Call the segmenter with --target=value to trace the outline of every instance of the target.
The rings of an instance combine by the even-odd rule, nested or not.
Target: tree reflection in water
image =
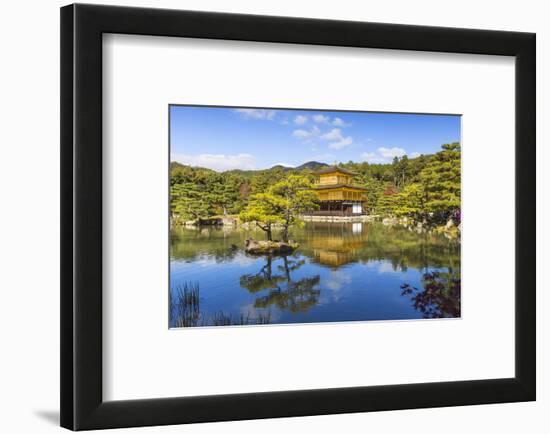
[[[295,313],[306,311],[318,303],[321,290],[316,289],[320,281],[320,275],[295,280],[290,275],[305,264],[305,260],[287,256],[274,257],[268,254],[265,258],[265,265],[255,274],[244,275],[240,277],[240,286],[253,294],[263,291],[268,291],[263,295],[258,296],[254,302],[255,314],[253,318],[248,314],[233,315],[220,311],[206,316],[200,310],[200,291],[198,283],[186,283],[170,291],[170,322],[172,327],[221,326],[232,325],[271,324],[271,307],[275,307]],[[274,273],[274,262],[280,258],[282,262]]]
[[[455,318],[460,317],[461,311],[461,283],[460,274],[449,269],[448,273],[436,271],[424,273],[422,279],[423,290],[421,290],[406,283],[401,286],[403,296],[410,296],[415,309],[422,313],[423,318]]]
[[[177,327],[296,322],[313,322],[379,319],[378,305],[391,319],[460,317],[460,278],[461,250],[460,240],[449,239],[437,233],[420,231],[415,227],[387,226],[380,223],[310,223],[294,228],[292,236],[300,246],[291,256],[249,256],[241,249],[247,239],[265,236],[253,228],[224,226],[220,227],[178,228],[171,231],[170,314],[170,326]],[[338,287],[339,297],[334,297],[331,279],[336,272],[343,278]],[[197,290],[200,282],[200,297],[192,297],[183,290],[186,283],[190,289],[190,281]],[[374,291],[364,290],[367,285],[373,285]]]
[[[269,254],[266,258],[266,263],[257,274],[253,275],[248,274],[240,277],[240,286],[252,293],[256,293],[265,290],[269,290],[267,294],[257,297],[254,303],[254,307],[265,309],[274,306],[282,310],[286,310],[294,313],[307,311],[318,303],[321,290],[316,289],[320,281],[320,276],[316,275],[311,277],[306,277],[298,280],[292,279],[291,273],[303,266],[306,262],[302,259],[298,259],[292,256],[280,256],[283,263],[276,268],[283,274],[274,274],[272,269],[273,267],[273,257]]]

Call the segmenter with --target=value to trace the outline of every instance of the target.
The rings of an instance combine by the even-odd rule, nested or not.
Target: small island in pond
[[[170,106],[170,130],[171,152],[170,177],[170,327],[277,324],[282,323],[384,320],[460,317],[461,148],[459,116],[204,107],[196,106]],[[373,143],[379,139],[363,136],[365,132],[389,140],[410,141],[410,149]],[[288,145],[270,145],[286,133]],[[302,160],[301,164],[277,163],[281,158]]]

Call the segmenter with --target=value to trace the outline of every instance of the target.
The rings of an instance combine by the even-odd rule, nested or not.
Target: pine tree
[[[448,214],[460,208],[461,202],[461,164],[460,143],[446,144],[441,146],[443,150],[437,153],[434,157],[419,174],[419,182],[423,191],[424,198],[423,207],[424,211],[433,214],[442,218],[446,218]]]

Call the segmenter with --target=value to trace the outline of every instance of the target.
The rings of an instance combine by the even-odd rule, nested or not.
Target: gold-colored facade
[[[363,204],[367,201],[366,190],[364,187],[353,185],[354,174],[344,169],[332,166],[319,171],[315,174],[317,178],[315,183],[314,190],[320,202],[320,210],[314,213],[320,215],[343,215],[343,216],[364,214]]]

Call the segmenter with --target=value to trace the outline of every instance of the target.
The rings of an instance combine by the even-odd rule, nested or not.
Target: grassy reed
[[[175,318],[175,327],[189,327],[198,326],[200,319],[200,291],[198,283],[185,283],[182,285],[177,287],[174,291],[170,291],[170,313],[173,318]]]
[[[170,309],[171,323],[173,327],[221,326],[246,325],[259,325],[271,323],[271,312],[258,312],[256,317],[251,317],[250,313],[238,315],[234,316],[228,313],[221,311],[209,316],[205,316],[200,310],[200,289],[199,284],[190,282],[177,287],[170,292]]]

